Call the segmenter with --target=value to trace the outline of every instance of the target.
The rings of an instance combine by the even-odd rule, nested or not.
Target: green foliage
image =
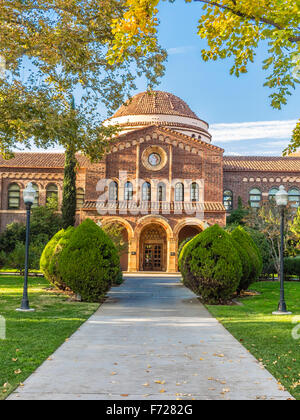
[[[251,236],[246,230],[241,227],[238,227],[238,235],[234,233],[234,237],[239,240],[240,244],[243,243],[245,248],[247,248],[247,252],[249,252],[249,257],[251,260],[251,266],[250,279],[249,277],[250,284],[258,280],[262,272],[263,266],[263,260],[259,248],[254,241]]]
[[[18,223],[12,223],[6,227],[5,231],[0,234],[0,250],[3,251],[8,254],[9,253],[13,251],[15,247],[17,242],[21,242],[25,243],[26,233],[26,228],[24,224]]]
[[[0,251],[0,268],[4,267],[6,263],[7,259],[7,256],[5,252],[4,251]]]
[[[259,262],[258,264],[257,250],[251,245],[249,236],[241,226],[235,228],[231,234],[234,241],[235,247],[237,243],[237,249],[239,253],[242,264],[243,272],[237,291],[247,290],[250,285],[258,279],[259,273],[257,269]]]
[[[118,281],[120,274],[120,261],[117,250],[109,237],[105,234],[103,230],[99,227],[90,219],[86,219],[82,224],[75,229],[66,242],[59,255],[57,269],[62,280],[74,293],[79,294],[84,301],[95,302],[100,300],[114,283]]]
[[[59,263],[60,256],[62,251],[68,244],[71,237],[75,230],[74,226],[70,226],[65,230],[63,231],[58,239],[57,243],[50,258],[48,269],[49,273],[49,281],[54,285],[60,289],[65,290],[67,286],[65,282],[62,277],[58,267]]]
[[[56,214],[55,209],[47,205],[45,206],[40,206],[32,209],[30,225],[30,237],[31,243],[40,244],[43,248],[49,240],[55,233],[61,229],[62,223],[61,215]],[[26,226],[22,223],[12,223],[6,227],[6,229],[0,236],[0,249],[7,253],[13,252],[17,242],[25,243],[26,233]]]
[[[231,212],[229,216],[227,216],[227,220],[226,221],[227,225],[230,224],[240,225],[244,225],[244,219],[248,213],[249,211],[247,207],[246,209],[243,205],[241,197],[238,197],[238,208],[232,211]]]
[[[252,239],[257,247],[262,258],[262,274],[267,275],[272,274],[276,272],[276,270],[274,266],[274,260],[272,256],[271,247],[271,246],[269,242],[263,233],[258,230],[251,228],[247,226],[243,226],[244,230],[248,233],[249,233]]]
[[[100,159],[107,146],[112,134],[116,132],[116,128],[102,125],[103,116],[99,115],[98,103],[103,103],[110,112],[118,107],[135,87],[134,81],[137,76],[144,75],[152,87],[164,73],[163,63],[167,54],[157,44],[157,37],[154,33],[147,38],[155,41],[152,49],[141,50],[141,43],[129,42],[127,52],[119,50],[123,60],[109,60],[107,54],[116,36],[113,27],[113,21],[119,21],[128,8],[125,0],[102,1],[100,6],[97,0],[63,0],[16,1],[2,0],[0,10],[0,54],[5,58],[8,77],[0,80],[0,153],[8,158],[17,143],[29,149],[33,144],[37,147],[48,148],[57,144],[67,147],[71,142],[77,151],[81,151],[94,159]],[[74,111],[70,112],[70,97],[76,89],[80,91],[80,101]],[[23,71],[25,64],[28,71]]]
[[[45,277],[50,283],[55,284],[55,279],[50,271],[50,264],[57,245],[60,239],[64,236],[66,230],[62,229],[56,233],[47,244],[44,249],[41,255],[40,262],[40,268],[43,273]],[[55,285],[59,286],[58,284]]]
[[[202,297],[203,301],[209,303],[223,303],[230,299],[239,285],[242,274],[242,265],[239,254],[234,245],[229,234],[217,225],[215,225],[205,230],[190,241],[185,247],[181,261],[181,272],[183,276],[184,284]]]
[[[295,275],[299,277],[300,277],[300,257],[288,257],[284,259],[284,273],[287,275]]]
[[[280,259],[279,254],[281,238],[280,232],[281,220],[281,211],[276,204],[274,199],[263,203],[259,209],[251,209],[245,220],[247,225],[247,226],[264,235],[269,245],[269,255],[272,259],[272,264],[270,265],[275,267],[275,272],[279,273],[280,269]],[[294,208],[288,205],[284,212],[284,235],[285,249],[287,253],[293,255],[295,248],[294,243],[295,236],[291,230],[292,221],[294,216]]]
[[[291,232],[294,234],[295,238],[295,251],[298,252],[300,251],[300,207],[299,207],[291,225]]]
[[[13,251],[10,253],[8,255],[5,262],[9,267],[18,270],[21,274],[25,269],[25,256],[26,248],[25,243],[17,242]],[[40,266],[39,262],[40,260],[40,256],[43,250],[43,243],[35,242],[30,244],[29,248],[28,263],[28,269],[32,269],[39,270]]]
[[[118,223],[109,223],[101,227],[103,231],[107,234],[114,244],[118,252],[119,256],[121,256],[126,253],[128,252],[128,244],[124,239],[123,234],[124,230],[124,226]]]
[[[76,162],[75,149],[71,147],[67,147],[65,154],[64,179],[63,186],[62,216],[63,228],[66,229],[70,226],[74,226],[75,222],[76,206]]]

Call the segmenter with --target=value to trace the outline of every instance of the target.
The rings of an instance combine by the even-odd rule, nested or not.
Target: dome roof
[[[124,104],[120,108],[113,116],[112,118],[116,118],[124,116],[135,115],[145,115],[158,114],[173,115],[193,118],[194,119],[199,119],[197,116],[182,99],[170,93],[161,91],[153,91],[149,92],[143,92],[134,96]]]

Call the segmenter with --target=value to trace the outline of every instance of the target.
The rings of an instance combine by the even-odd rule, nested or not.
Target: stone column
[[[138,270],[138,257],[137,246],[137,242],[135,238],[131,238],[133,239],[129,240],[128,247],[128,271],[131,272],[137,272]]]

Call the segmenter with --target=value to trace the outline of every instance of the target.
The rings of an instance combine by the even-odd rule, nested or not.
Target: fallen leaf
[[[119,394],[123,397],[128,397],[129,394]]]
[[[111,372],[111,375],[116,375],[118,373],[116,372]]]
[[[162,389],[158,392],[163,393],[167,392],[164,390],[166,389]]]
[[[20,374],[21,372],[21,370],[19,369],[17,370],[15,370],[14,373],[16,374]]]

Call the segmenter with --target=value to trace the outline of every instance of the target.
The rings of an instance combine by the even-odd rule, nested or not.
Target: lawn
[[[279,282],[262,282],[251,285],[250,289],[262,293],[257,296],[244,298],[240,299],[244,306],[216,306],[208,305],[207,308],[230,332],[234,336],[245,346],[296,399],[300,400],[300,338],[294,339],[292,336],[292,331],[295,326],[300,324],[300,283],[292,282],[287,282],[285,285],[288,310],[294,313],[290,316],[274,316],[270,314],[277,309],[279,297]],[[292,322],[297,315],[297,324]],[[300,337],[300,327],[297,334]]]
[[[37,309],[32,313],[20,313],[15,311],[21,304],[23,285],[23,278],[16,276],[0,276],[0,315],[6,319],[6,340],[0,340],[0,399],[4,399],[21,383],[47,358],[98,308],[99,304],[85,303],[70,301],[68,296],[48,290],[49,284],[44,278],[29,278],[29,297],[31,307]]]

